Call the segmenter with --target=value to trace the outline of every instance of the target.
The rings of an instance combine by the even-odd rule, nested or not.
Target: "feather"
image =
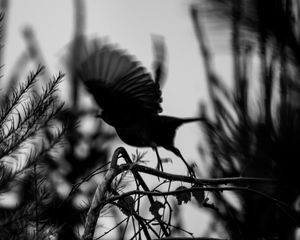
[[[97,103],[104,111],[112,109],[123,112],[129,111],[132,112],[138,112],[140,111],[147,114],[159,114],[162,110],[160,103],[162,102],[161,93],[158,84],[154,82],[151,76],[142,65],[131,56],[111,45],[106,44],[102,45],[100,41],[95,40],[90,44],[83,46],[83,55],[80,60],[79,66],[77,70],[77,75],[84,83],[89,91],[94,97]]]

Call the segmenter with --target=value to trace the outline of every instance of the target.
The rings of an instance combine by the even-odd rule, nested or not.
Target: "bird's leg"
[[[156,154],[157,158],[157,164],[156,168],[157,170],[161,170],[163,173],[163,168],[162,161],[159,155],[157,147],[156,146],[154,147],[153,148]]]
[[[157,162],[158,160],[156,168],[157,170],[161,170],[163,172],[162,160],[161,159],[158,152],[157,145],[156,143],[151,143],[151,146],[154,151],[155,151],[157,158]]]
[[[193,169],[186,161],[183,157],[181,153],[177,148],[173,146],[169,146],[167,149],[171,151],[176,155],[181,158],[182,162],[183,161],[187,168],[190,176],[195,178],[196,177],[195,173]]]

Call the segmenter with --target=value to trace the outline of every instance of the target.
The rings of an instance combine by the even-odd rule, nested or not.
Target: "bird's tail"
[[[174,138],[176,133],[176,129],[181,125],[186,123],[200,121],[204,121],[206,120],[202,117],[196,118],[181,118],[166,116],[158,115],[153,118],[151,122],[153,125],[153,129],[159,129],[153,133],[157,144],[166,148],[173,146],[174,142]]]
[[[181,121],[182,124],[193,122],[199,121],[202,122],[200,121],[205,122],[206,122],[206,118],[202,117],[197,117],[199,118],[182,118]]]
[[[180,118],[167,116],[161,115],[155,117],[155,121],[153,122],[159,123],[160,126],[162,126],[166,127],[175,131],[177,127],[178,127],[183,124],[191,122],[201,121],[205,121],[206,123],[206,119],[204,117],[192,118]]]

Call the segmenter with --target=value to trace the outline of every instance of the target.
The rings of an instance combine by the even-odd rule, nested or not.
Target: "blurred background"
[[[74,1],[30,1],[22,3],[10,1],[6,19],[7,23],[6,45],[3,52],[5,60],[4,74],[8,76],[12,73],[17,61],[22,53],[28,52],[28,42],[25,38],[24,33],[27,28],[31,29],[43,60],[47,65],[47,71],[53,74],[59,70],[66,72],[63,60],[77,28],[75,19],[78,14],[82,14],[82,31],[89,38],[101,37],[134,55],[149,71],[153,70],[152,66],[155,56],[153,52],[153,39],[157,36],[163,38],[166,48],[166,80],[163,90],[163,104],[164,114],[182,117],[193,117],[199,114],[199,103],[207,98],[207,87],[204,78],[203,66],[189,14],[189,7],[192,1],[149,1],[128,1],[88,1],[84,3],[81,9],[75,10]],[[194,160],[198,158],[197,143],[199,136],[199,129],[196,124],[186,125],[179,129],[176,145],[181,149],[185,147],[184,156]],[[219,53],[223,73],[229,80],[230,66],[230,61],[223,48]],[[62,94],[66,102],[70,102],[69,90],[66,86]]]
[[[5,77],[1,80],[2,88],[7,90],[16,86],[20,79],[25,79],[29,71],[33,70],[38,63],[46,66],[45,75],[49,78],[61,71],[67,74],[59,88],[59,94],[62,100],[66,102],[68,108],[72,108],[73,103],[72,91],[71,64],[68,59],[71,45],[76,34],[82,33],[88,38],[102,38],[109,43],[113,44],[133,55],[152,73],[155,59],[155,39],[163,41],[165,54],[166,79],[163,86],[163,101],[162,106],[165,114],[181,117],[195,117],[199,115],[199,103],[207,100],[208,94],[202,62],[189,13],[189,8],[193,1],[172,0],[168,1],[140,1],[136,0],[122,1],[21,1],[5,1],[5,23],[3,31],[4,47],[1,53],[3,65],[2,73]],[[115,134],[114,129],[92,116],[81,118],[78,131],[83,140],[76,143],[74,151],[79,163],[90,155],[90,138],[95,137],[99,125],[105,134],[95,147],[104,151],[109,160],[116,146],[125,146],[128,151],[134,154],[136,149],[121,142]],[[197,123],[185,125],[178,130],[175,143],[190,164],[197,161],[197,165],[201,166],[200,157],[198,148],[201,132]],[[171,158],[172,162],[165,163],[165,169],[169,172],[185,174],[186,170],[181,160],[171,153],[162,149],[160,150],[162,158]],[[203,218],[191,209],[186,212],[186,219],[191,219],[189,230],[195,234],[203,232],[207,224],[204,220],[200,228],[196,219]],[[90,95],[83,91],[79,91],[78,101],[79,109],[96,109],[95,103]],[[229,80],[230,68],[230,59],[227,51],[223,49],[219,53],[223,72]],[[154,167],[156,163],[155,153],[150,149],[138,149],[146,152],[147,165]],[[70,183],[60,184],[59,192],[66,195],[70,189]],[[71,182],[76,181],[79,176],[84,176],[88,172],[73,173]],[[205,171],[200,167],[197,171],[206,176]],[[14,205],[15,201],[9,200],[10,204]],[[101,161],[94,164],[100,167]],[[82,169],[81,164],[77,171]]]
[[[143,159],[149,167],[156,167],[155,153],[150,149],[136,149],[121,142],[111,127],[95,117],[98,109],[93,99],[74,76],[79,57],[79,48],[83,35],[85,39],[102,38],[104,42],[112,44],[134,56],[154,75],[158,64],[163,67],[164,79],[162,86],[163,98],[163,114],[180,117],[191,117],[206,116],[208,124],[187,124],[178,129],[175,144],[189,163],[196,165],[197,177],[225,178],[246,177],[276,180],[282,184],[272,185],[267,181],[245,185],[268,195],[270,199],[240,191],[225,192],[217,191],[205,191],[205,199],[201,203],[194,199],[191,203],[178,206],[175,200],[163,198],[172,213],[168,226],[175,237],[218,237],[224,239],[299,239],[299,150],[300,125],[299,116],[299,61],[300,57],[299,24],[299,0],[272,1],[224,0],[199,1],[185,0],[97,0],[5,1],[1,0],[1,9],[4,17],[1,22],[1,93],[10,96],[8,103],[23,92],[14,93],[26,79],[29,73],[41,65],[46,67],[33,89],[41,96],[52,86],[48,81],[62,71],[65,75],[57,93],[68,109],[52,116],[53,125],[67,129],[62,141],[58,133],[46,127],[38,138],[46,139],[46,147],[42,146],[37,157],[29,157],[30,161],[21,161],[21,151],[15,152],[6,150],[10,145],[23,146],[18,140],[18,125],[10,131],[2,130],[0,141],[2,162],[13,154],[12,161],[18,174],[8,174],[1,168],[0,229],[1,239],[63,239],[77,239],[83,232],[84,219],[96,187],[103,179],[102,167],[110,160],[114,150],[119,146],[124,146],[136,159],[139,153],[146,152]],[[136,231],[134,220],[119,224],[126,217],[116,206],[102,211],[95,236],[101,239],[134,239]],[[159,150],[165,160],[164,171],[186,175],[186,170],[181,160],[167,151]],[[149,188],[164,190],[185,185],[181,183],[159,186],[156,177],[142,175]],[[133,186],[134,180],[132,175],[123,177],[118,191],[125,192]],[[0,118],[6,120],[7,102],[3,97]],[[148,216],[149,203],[142,202],[140,215]],[[34,114],[29,108],[24,114]],[[229,186],[240,186],[234,182]],[[67,120],[69,126],[62,124]],[[26,129],[33,128],[27,124]]]

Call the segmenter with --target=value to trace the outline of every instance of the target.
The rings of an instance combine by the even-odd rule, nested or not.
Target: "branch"
[[[96,190],[93,198],[92,203],[88,212],[85,224],[84,233],[82,237],[83,240],[92,240],[95,230],[96,225],[100,212],[106,204],[107,194],[111,189],[111,184],[114,178],[121,172],[117,165],[117,161],[119,157],[119,155],[125,152],[128,155],[124,148],[120,148],[116,149],[113,155],[111,163],[111,167],[106,174],[104,180],[101,184],[99,184]],[[147,229],[144,225],[142,225],[145,235],[147,239],[151,239],[151,238]]]
[[[132,161],[124,147],[121,147],[117,149],[122,155],[127,164],[125,165],[129,166],[131,171],[135,178],[139,183],[145,191],[150,191],[150,190],[145,182],[138,172],[140,172],[139,169],[137,169],[134,167],[138,165],[137,164],[132,162]],[[164,235],[169,236],[170,234],[165,227],[161,219],[156,217],[155,218],[158,222],[160,225],[162,232],[163,230]],[[148,198],[151,205],[153,205],[155,201],[150,194],[149,196],[148,194]],[[122,169],[122,165],[120,165],[121,170]]]
[[[161,196],[175,195],[177,194],[189,192],[200,191],[241,191],[246,192],[253,193],[269,200],[279,207],[279,208],[283,210],[285,214],[289,217],[299,226],[300,226],[300,217],[298,213],[288,205],[285,203],[269,195],[254,189],[249,188],[245,187],[191,187],[193,188],[188,188],[180,190],[171,191],[165,192],[154,192],[150,191],[146,192],[146,191],[135,190],[125,193],[121,195],[115,196],[109,199],[108,199],[107,203],[110,203],[130,195],[134,195],[138,194],[142,195]]]
[[[182,237],[168,237],[164,238],[154,239],[155,240],[191,240],[189,239],[198,240],[228,240],[226,239],[217,238],[203,237],[184,237],[186,238]]]
[[[104,206],[105,201],[107,198],[107,193],[110,189],[110,186],[113,180],[120,172],[115,166],[118,157],[118,153],[119,152],[115,151],[113,157],[113,159],[111,164],[111,168],[108,170],[102,183],[98,185],[98,186],[95,192],[91,205],[87,214],[86,220],[85,222],[84,233],[82,237],[83,240],[92,240],[95,230],[96,225],[100,212]]]
[[[119,166],[121,172],[128,170],[140,172],[148,174],[162,178],[174,181],[179,181],[201,185],[205,185],[236,184],[280,184],[279,180],[268,178],[264,178],[242,177],[220,178],[195,178],[187,176],[162,172],[152,168],[134,163],[134,164],[130,165],[126,164],[123,164]]]
[[[201,187],[205,185],[248,184],[279,184],[277,180],[265,178],[246,178],[242,177],[210,179],[199,179],[191,177],[167,173],[163,172],[144,166],[133,163],[125,149],[122,147],[116,149],[112,158],[110,170],[109,168],[102,183],[98,185],[96,190],[89,210],[86,219],[84,233],[82,239],[85,240],[92,240],[95,230],[96,225],[100,212],[107,203],[115,204],[114,202],[127,196],[136,194],[147,195],[151,203],[152,196],[161,196],[174,195],[180,193],[197,191],[243,191],[253,193],[268,199],[284,210],[286,214],[290,216],[300,227],[300,218],[288,205],[266,194],[251,188],[238,186],[228,187],[222,187],[218,186],[210,187]],[[183,190],[179,190],[166,192],[156,192],[150,191],[140,175],[141,172],[173,181],[180,181],[200,185],[200,187],[196,187],[188,188]],[[145,191],[135,190],[119,195],[111,197],[108,196],[108,192],[112,192],[111,185],[113,179],[123,172],[130,170],[142,186]],[[121,154],[127,163],[125,164],[118,165],[117,162]],[[147,229],[144,224],[142,227],[147,239],[151,239],[151,238]],[[166,228],[164,233],[167,233]]]

